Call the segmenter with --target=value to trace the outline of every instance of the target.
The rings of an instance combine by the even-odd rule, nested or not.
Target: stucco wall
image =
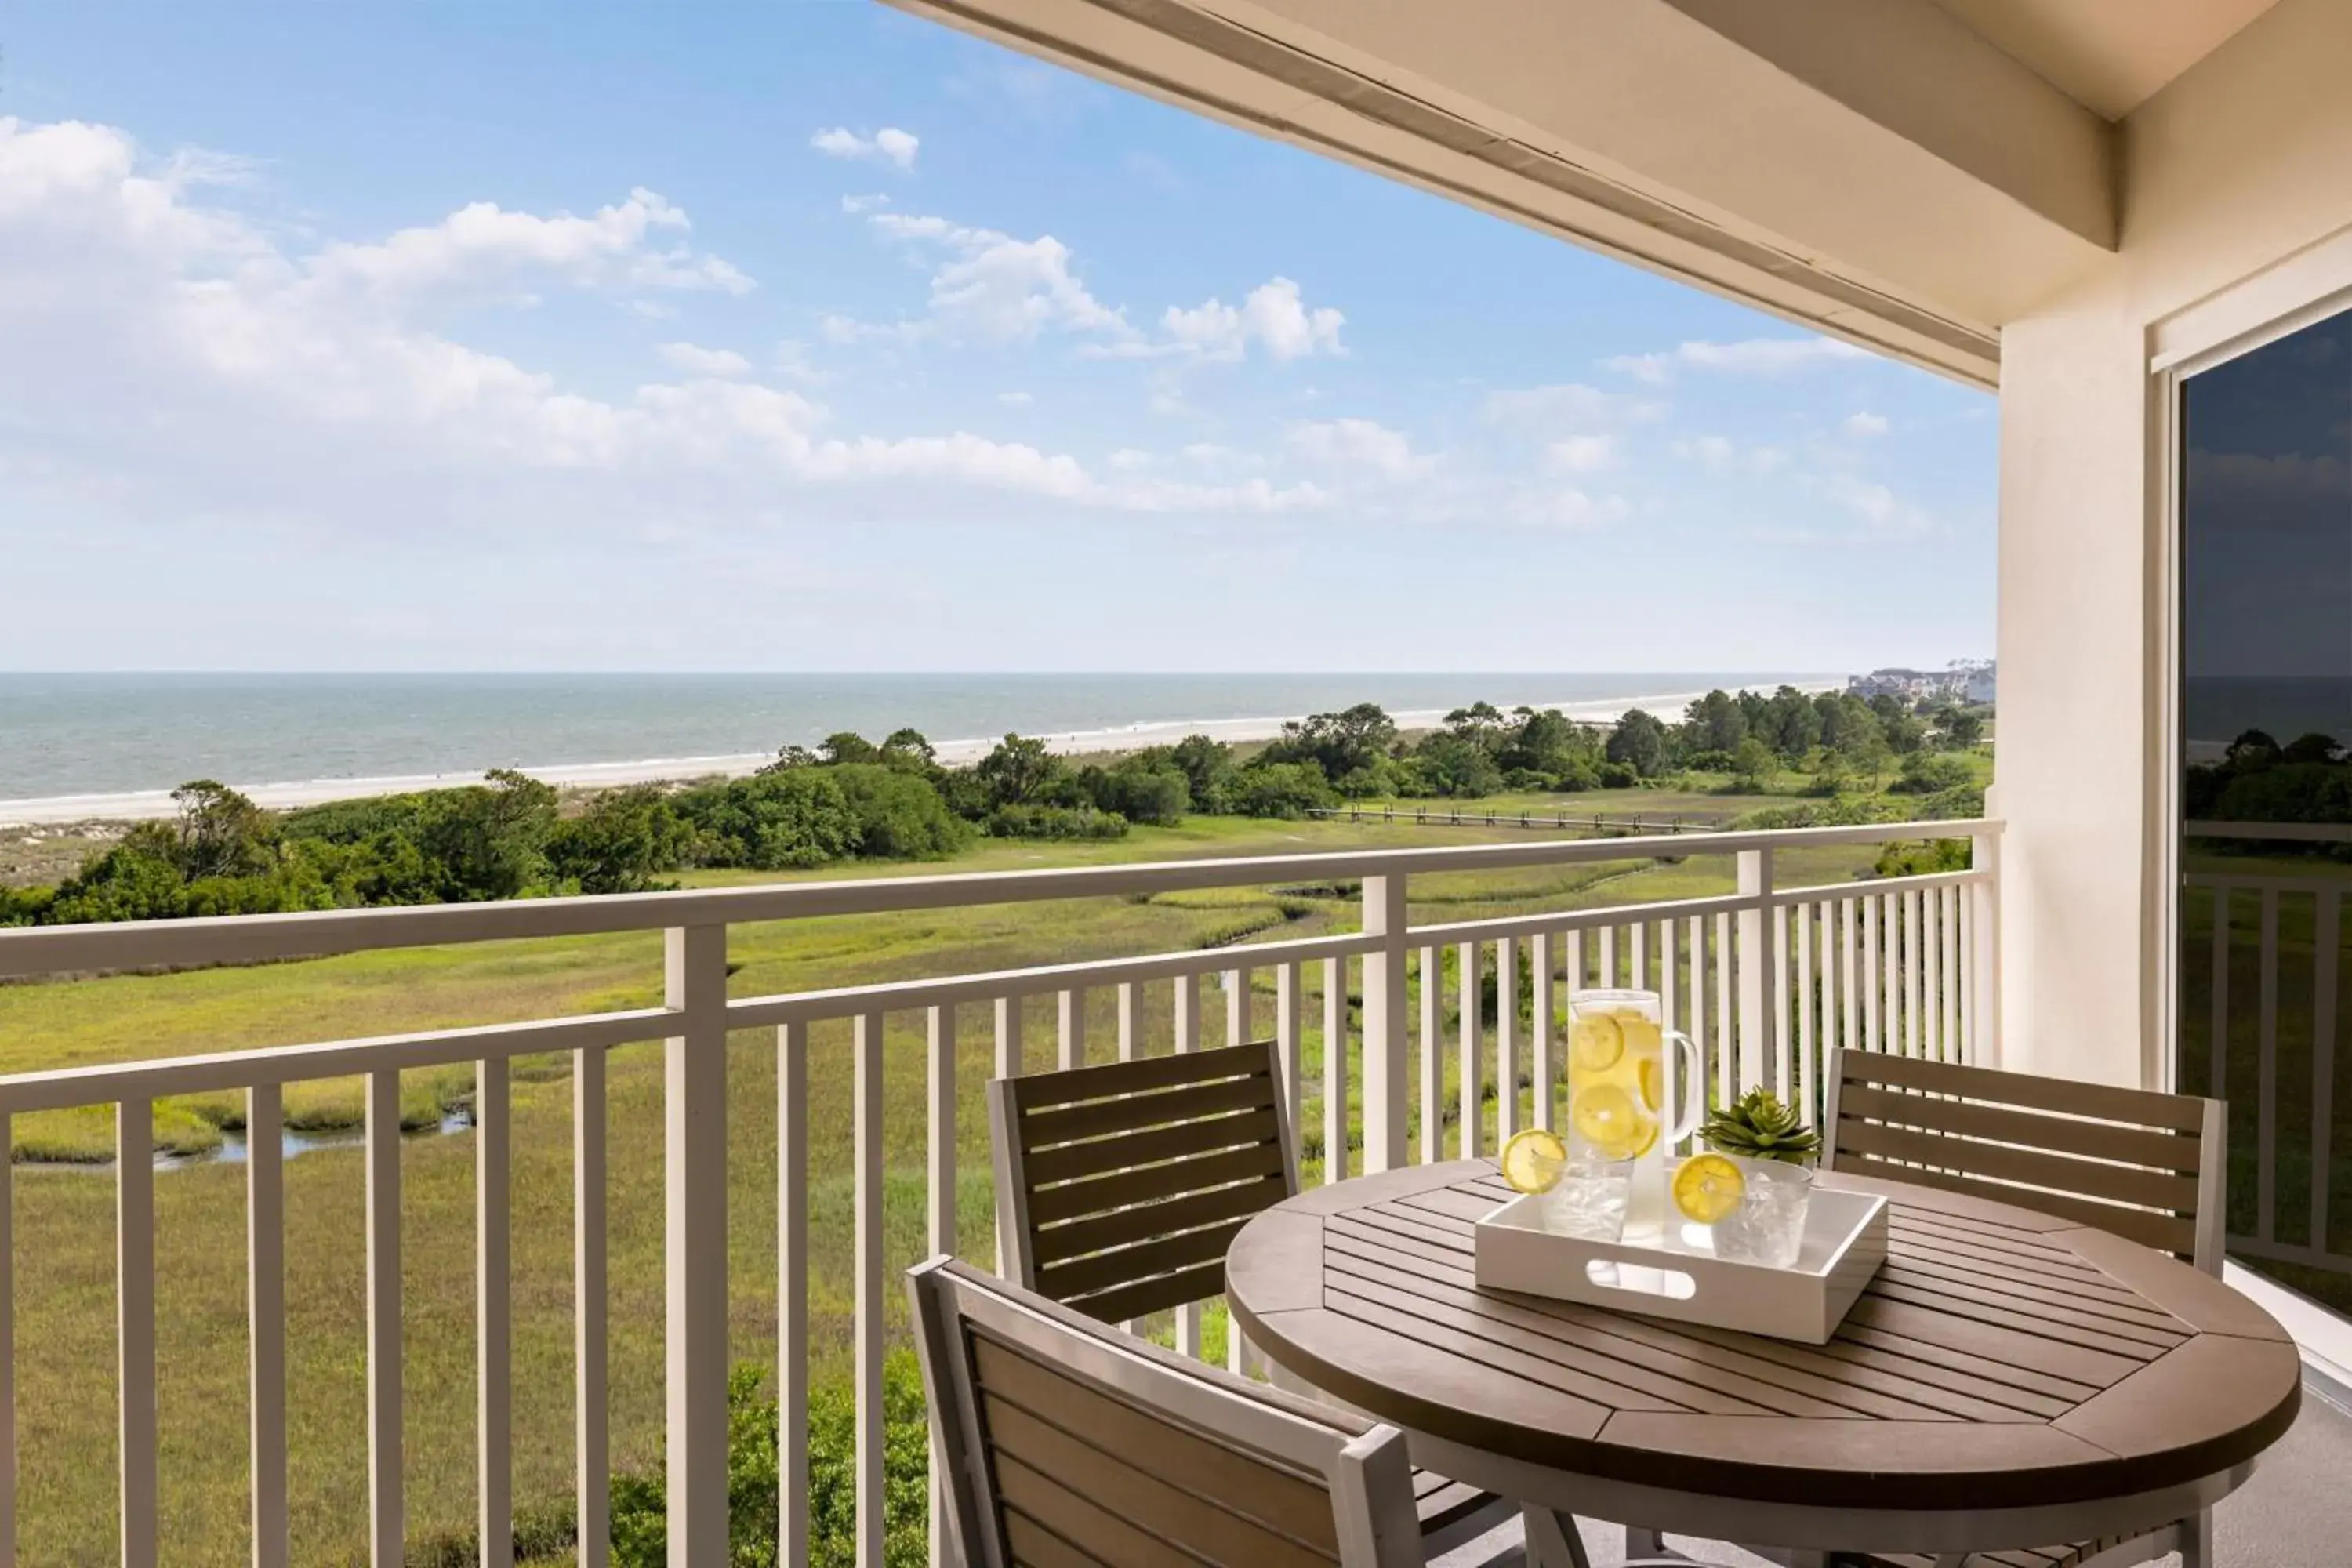
[[[2173,763],[2160,749],[2160,719],[2172,679],[2163,634],[2158,411],[2147,366],[2158,323],[2352,225],[2352,6],[2340,0],[2287,0],[2145,105],[2125,124],[2122,248],[2095,276],[2002,330],[1998,643],[2001,681],[1996,806],[2012,825],[2002,859],[2005,1065],[2126,1083],[2156,1073],[2168,1044],[2160,1039],[2158,857],[2167,833],[2158,787]]]

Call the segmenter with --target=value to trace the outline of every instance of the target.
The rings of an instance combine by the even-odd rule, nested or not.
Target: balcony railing
[[[1088,995],[1110,994],[1119,1058],[1202,1045],[1210,987],[1222,992],[1223,1038],[1276,1037],[1295,1117],[1312,1021],[1320,1018],[1322,1180],[1487,1150],[1523,1121],[1553,1122],[1560,1059],[1553,1025],[1560,988],[1616,983],[1662,990],[1668,1021],[1699,1041],[1709,1093],[1766,1084],[1818,1112],[1826,1053],[1839,1046],[1997,1064],[1999,822],[1946,826],[1974,843],[1968,870],[1792,888],[1775,868],[1797,852],[1919,838],[1935,829],[1916,824],[1407,849],[27,931],[0,933],[0,980],[266,962],[374,950],[628,931],[665,932],[666,984],[662,1006],[0,1077],[0,1138],[18,1117],[65,1107],[114,1106],[121,1560],[145,1568],[159,1553],[154,1107],[165,1096],[242,1091],[246,1103],[252,1561],[260,1568],[289,1563],[286,1189],[279,1131],[287,1085],[356,1075],[363,1079],[368,1542],[375,1564],[398,1564],[404,1547],[400,1072],[473,1062],[478,1520],[483,1563],[508,1563],[511,1533],[510,1063],[526,1054],[569,1052],[572,1076],[577,1498],[583,1568],[604,1565],[609,1440],[606,1050],[664,1040],[666,1456],[670,1562],[722,1563],[728,1527],[729,1034],[772,1029],[777,1062],[777,1334],[782,1561],[806,1561],[810,1368],[810,1032],[846,1021],[852,1044],[856,1559],[878,1568],[883,1557],[886,1274],[883,1216],[887,1021],[919,1017],[929,1122],[924,1236],[933,1250],[958,1248],[958,1014],[992,1019],[995,1071],[1023,1071],[1024,1014],[1051,1006],[1058,1065],[1086,1061]],[[756,922],[1304,883],[1360,887],[1357,931],[773,995],[729,995],[730,928]],[[1718,896],[1412,926],[1406,918],[1412,879],[1653,857],[1730,858],[1735,890]],[[0,1161],[0,1564],[16,1561],[17,1468],[11,1173]],[[1488,972],[1507,999],[1529,977],[1531,1006],[1499,1005],[1487,1039],[1480,993]],[[1173,1331],[1197,1355],[1201,1318],[1183,1312]],[[1271,976],[1271,1019],[1260,1017],[1259,975]]]

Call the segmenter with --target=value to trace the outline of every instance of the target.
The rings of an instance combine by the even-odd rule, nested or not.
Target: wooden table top
[[[2016,1509],[2103,1501],[2205,1479],[2250,1460],[2285,1433],[2300,1405],[2300,1363],[2291,1338],[2267,1314],[2220,1281],[2137,1244],[2017,1207],[1872,1178],[1823,1173],[1822,1184],[1888,1197],[1890,1258],[1830,1344],[1817,1347],[1474,1286],[1473,1222],[1512,1195],[1490,1161],[1461,1161],[1352,1180],[1305,1193],[1253,1219],[1229,1249],[1227,1296],[1254,1343],[1291,1373],[1378,1417],[1454,1443],[1585,1476],[1729,1498],[1865,1510]]]

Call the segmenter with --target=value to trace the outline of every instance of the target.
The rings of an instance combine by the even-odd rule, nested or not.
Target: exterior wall
[[[2171,689],[2161,410],[2147,367],[2153,342],[2168,320],[2352,225],[2352,95],[2343,89],[2344,64],[2352,58],[2352,7],[2336,0],[2287,0],[2157,96],[2126,122],[2122,249],[2094,277],[2003,328],[1999,561],[2000,702],[1996,807],[2011,824],[2003,861],[2004,1065],[2116,1082],[2161,1081],[2163,1068],[2163,908],[2169,757],[2162,722]]]

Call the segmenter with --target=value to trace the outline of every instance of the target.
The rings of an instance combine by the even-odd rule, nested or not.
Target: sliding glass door
[[[2232,1258],[2352,1314],[2352,313],[2347,311],[2186,378],[2179,384],[2180,767],[2177,1085],[2225,1099],[2230,1106],[2229,1228]]]

